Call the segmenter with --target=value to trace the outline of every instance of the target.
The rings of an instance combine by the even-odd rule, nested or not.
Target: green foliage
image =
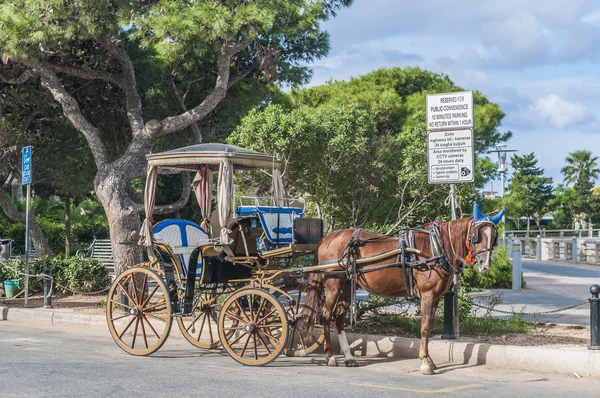
[[[506,247],[501,245],[494,249],[492,260],[490,267],[486,272],[480,272],[476,266],[470,268],[466,268],[463,273],[463,284],[467,290],[474,288],[512,288],[512,263],[509,257]],[[522,286],[527,285],[522,275]]]
[[[533,152],[522,156],[514,155],[510,161],[514,170],[513,176],[509,185],[510,194],[507,198],[506,206],[508,213],[516,217],[526,216],[529,219],[533,216],[539,229],[541,218],[549,209],[549,202],[553,196],[552,191],[552,178],[548,177],[544,177],[544,170],[537,166],[538,162]]]
[[[569,154],[566,159],[566,165],[561,170],[564,176],[564,181],[567,186],[570,184],[576,183],[579,181],[586,180],[590,177],[594,179],[599,179],[600,168],[598,168],[598,157],[593,155],[591,151],[587,150],[577,150]]]
[[[273,105],[251,112],[229,138],[229,142],[267,153],[277,152],[283,160],[284,177],[288,186],[293,186],[297,195],[309,194],[317,215],[324,216],[329,227],[359,225],[375,230],[384,231],[395,225],[408,225],[427,221],[449,213],[443,202],[448,194],[446,187],[429,184],[427,177],[427,153],[425,96],[429,93],[462,90],[446,76],[415,68],[381,69],[348,81],[337,81],[313,88],[293,90],[281,105]],[[489,102],[481,93],[475,92],[475,118],[477,161],[476,181],[479,186],[495,173],[493,162],[484,157],[486,149],[511,137],[511,132],[501,133],[498,129],[504,115],[498,106]],[[470,183],[458,187],[460,204],[466,209],[470,209],[476,197],[475,189]]]
[[[46,266],[50,268],[54,281],[54,291],[61,291],[92,292],[98,291],[108,286],[110,282],[108,271],[104,266],[94,259],[84,258],[77,256],[71,256],[67,257],[61,256],[51,257],[47,256],[39,259],[30,261],[29,275],[41,275]],[[21,260],[14,260],[6,262],[0,262],[0,282],[9,279],[19,279],[20,288],[24,288],[24,281],[25,263]],[[39,292],[43,290],[43,280],[39,277],[29,277],[29,287],[31,292]]]

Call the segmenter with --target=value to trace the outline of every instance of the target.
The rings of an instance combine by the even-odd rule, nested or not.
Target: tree
[[[552,178],[548,177],[544,177],[544,170],[537,166],[538,162],[533,152],[522,156],[514,155],[511,159],[511,164],[514,170],[513,176],[508,188],[510,189],[509,201],[513,203],[513,207],[517,210],[516,214],[527,217],[527,229],[528,233],[530,229],[530,219],[533,217],[539,230],[542,216],[549,210],[549,202],[552,197]]]
[[[0,80],[11,85],[22,83],[31,78],[39,78],[43,89],[48,90],[72,124],[85,138],[97,169],[94,186],[109,220],[116,266],[137,261],[132,252],[118,243],[135,241],[140,226],[139,207],[129,195],[128,182],[145,174],[145,156],[162,137],[181,131],[204,119],[214,111],[234,85],[247,78],[262,82],[279,81],[293,85],[306,82],[311,73],[306,64],[328,52],[328,34],[320,30],[320,23],[330,17],[338,8],[350,5],[351,0],[281,0],[249,2],[240,0],[210,1],[191,1],[173,0],[158,2],[110,0],[77,0],[59,1],[19,0],[0,4],[0,52],[6,64],[0,68]],[[179,92],[168,102],[164,93],[173,94],[173,85]],[[185,98],[180,94],[191,87],[195,93]],[[107,118],[107,109],[113,109]]]
[[[425,98],[427,93],[463,90],[446,76],[415,68],[392,68],[379,70],[347,81],[337,81],[306,89],[295,89],[287,97],[280,99],[279,106],[272,106],[250,113],[230,138],[231,142],[270,153],[275,151],[282,157],[285,168],[290,170],[288,184],[293,184],[300,195],[306,192],[312,195],[309,201],[318,204],[328,220],[328,226],[334,226],[334,219],[345,225],[358,225],[384,232],[402,225],[408,225],[443,217],[450,213],[445,201],[448,195],[447,186],[429,184],[427,176],[427,142]],[[498,105],[490,103],[483,94],[475,92],[475,122],[477,159],[476,166],[476,185],[482,184],[493,175],[495,167],[491,161],[483,156],[486,149],[509,138],[511,133],[501,133],[498,128],[504,115]],[[458,187],[461,203],[470,208],[476,196],[473,184],[462,184]],[[343,147],[347,156],[338,164],[343,165],[333,179],[321,178],[328,175],[328,163],[336,164],[336,155]],[[352,126],[355,135],[349,134],[347,126]]]
[[[598,168],[598,156],[592,156],[592,152],[587,150],[578,150],[569,154],[566,159],[566,164],[561,170],[564,176],[564,181],[567,186],[576,183],[582,176],[583,178],[590,177],[594,179],[599,179],[600,168]]]

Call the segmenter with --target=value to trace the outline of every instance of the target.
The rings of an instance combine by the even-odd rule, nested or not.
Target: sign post
[[[26,212],[26,225],[25,248],[25,276],[24,299],[24,306],[27,307],[28,303],[29,266],[30,253],[31,249],[30,236],[30,203],[31,193],[32,171],[32,159],[31,161],[32,150],[31,146],[22,147],[22,185],[27,185]]]
[[[451,220],[456,220],[456,183],[474,182],[474,104],[472,91],[426,95],[426,102],[428,141],[428,179],[430,184],[450,183]],[[449,291],[445,294],[444,303],[445,307],[443,339],[455,339],[459,334],[458,305],[458,275],[454,274],[454,291]]]

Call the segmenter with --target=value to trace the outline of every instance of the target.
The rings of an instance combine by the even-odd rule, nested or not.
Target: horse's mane
[[[451,265],[455,268],[460,266],[461,259],[458,256],[464,259],[467,254],[467,250],[465,242],[467,237],[468,230],[472,217],[468,217],[441,223],[440,228],[440,243]],[[415,232],[415,240],[417,247],[427,248],[423,251],[426,256],[431,257],[433,256],[432,250],[430,242],[429,234],[422,232]],[[448,224],[450,224],[450,229],[451,237],[449,234]]]

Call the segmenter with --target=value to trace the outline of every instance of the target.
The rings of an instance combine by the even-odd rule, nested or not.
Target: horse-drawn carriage
[[[465,264],[480,263],[480,269],[489,267],[496,236],[496,224],[502,215],[487,218],[475,206],[473,217],[441,223],[432,223],[426,228],[408,228],[398,237],[385,236],[358,229],[338,230],[323,238],[323,220],[304,217],[304,203],[286,197],[278,167],[278,157],[223,144],[201,144],[162,153],[148,155],[148,172],[145,190],[146,219],[143,224],[139,244],[147,249],[148,260],[134,266],[125,266],[123,272],[117,276],[108,294],[106,315],[110,332],[119,346],[132,355],[148,355],[159,349],[168,337],[174,318],[184,337],[196,347],[213,348],[221,344],[231,357],[244,365],[264,365],[276,359],[282,352],[289,356],[308,355],[324,342],[329,365],[337,365],[331,351],[329,324],[334,319],[347,366],[356,366],[343,330],[347,311],[354,306],[357,285],[378,295],[397,297],[415,295],[421,299],[422,321],[422,342],[420,352],[423,373],[432,374],[435,367],[428,354],[427,346],[434,313],[440,298],[449,288],[454,274]],[[172,246],[153,237],[151,220],[154,205],[157,176],[160,172],[187,171],[196,171],[193,187],[202,215],[201,228],[207,236],[194,243],[188,257],[175,253]],[[259,169],[273,172],[273,198],[234,197],[233,170]],[[213,172],[218,172],[217,201],[219,237],[211,238]],[[314,257],[312,266],[299,266],[299,259],[306,256]]]
[[[175,319],[183,336],[194,345],[201,348],[214,348],[221,344],[234,359],[247,365],[261,365],[272,361],[283,352],[287,355],[308,355],[323,341],[322,333],[316,332],[314,336],[305,340],[296,333],[296,319],[306,286],[303,282],[304,272],[296,267],[298,258],[313,253],[322,237],[322,220],[304,218],[304,202],[285,197],[278,168],[279,158],[225,144],[200,144],[167,152],[148,155],[148,175],[145,192],[146,215],[139,244],[148,248],[148,260],[134,266],[125,266],[123,272],[117,276],[108,294],[107,319],[111,334],[121,348],[132,355],[149,355],[163,346]],[[202,231],[183,235],[186,241],[194,235],[198,241],[186,243],[193,248],[187,259],[166,242],[154,238],[151,223],[158,173],[174,171],[196,171],[193,187],[202,213]],[[262,169],[273,173],[274,196],[269,198],[234,196],[233,170]],[[220,235],[214,239],[210,238],[213,172],[219,172],[217,207]],[[178,228],[190,228],[194,223],[179,223]],[[161,225],[158,236],[163,236],[165,231]]]

